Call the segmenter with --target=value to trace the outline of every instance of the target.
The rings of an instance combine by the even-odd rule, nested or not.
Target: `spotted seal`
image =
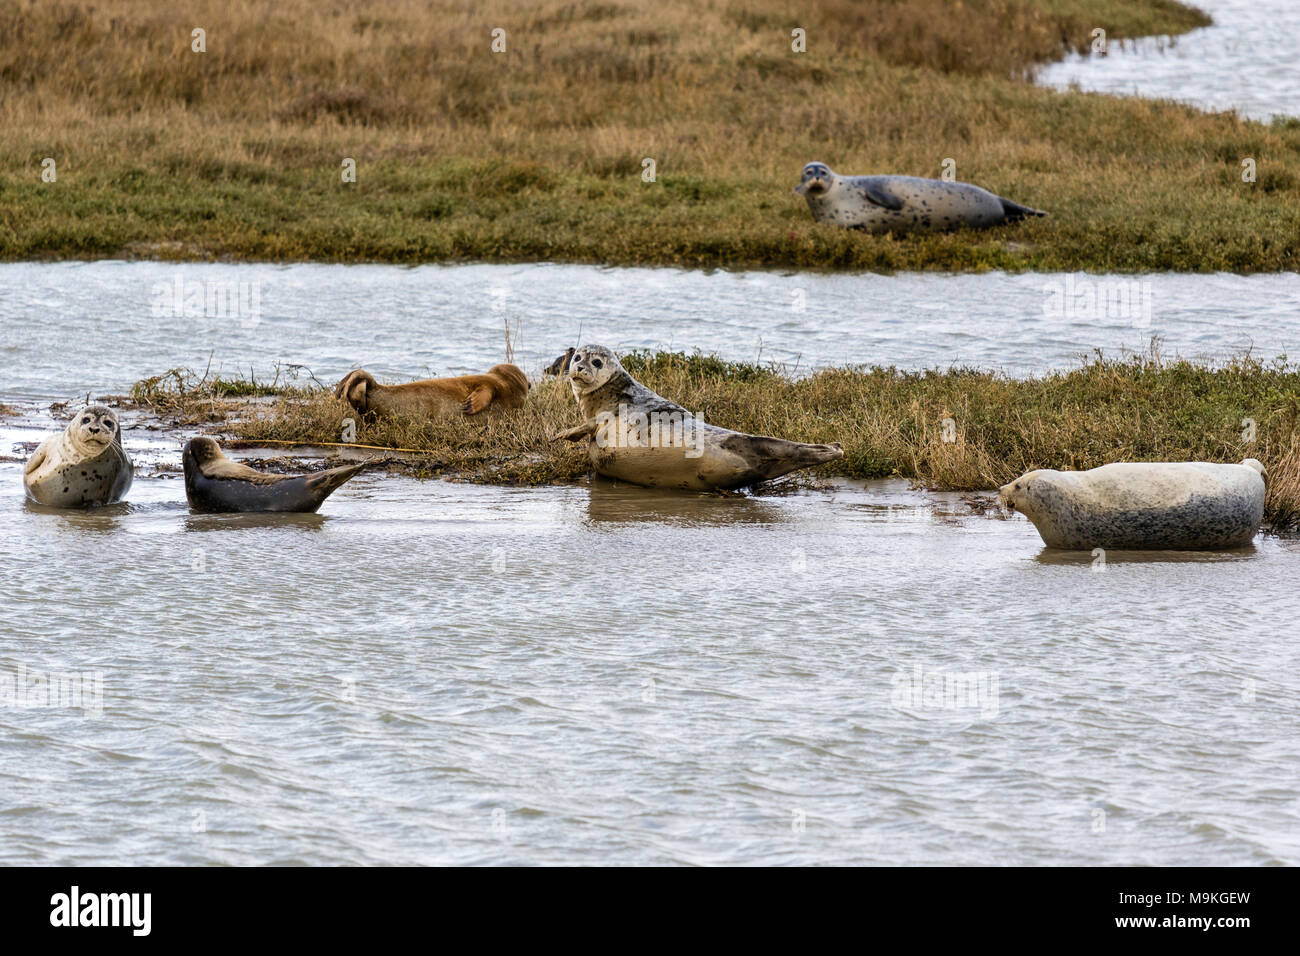
[[[1264,466],[1254,458],[1235,464],[1197,462],[1115,463],[1084,471],[1033,470],[1000,488],[999,502],[1028,516],[1049,548],[1084,550],[1099,548],[1123,550],[1220,549],[1247,546],[1258,531],[1263,516],[1265,493]]]
[[[61,434],[46,439],[26,462],[24,470],[24,486],[28,498],[39,504],[60,508],[78,508],[109,504],[121,501],[133,482],[133,466],[122,446],[118,419],[112,410],[102,405],[91,405],[81,409]]]
[[[570,359],[568,379],[585,423],[554,436],[552,440],[589,441],[589,457],[596,473],[642,486],[697,490],[730,490],[746,487],[843,456],[840,444],[808,444],[742,433],[711,425],[639,383],[625,370],[613,352],[601,346],[587,346],[576,350]]]
[[[944,231],[966,226],[981,228],[1047,214],[1000,197],[972,184],[906,176],[839,176],[823,163],[813,161],[804,167],[801,181],[794,192],[804,196],[815,220],[873,232]]]
[[[262,473],[226,457],[212,438],[198,437],[187,442],[182,453],[187,498],[193,511],[203,513],[256,512],[315,512],[328,496],[366,467],[364,462],[300,476]]]

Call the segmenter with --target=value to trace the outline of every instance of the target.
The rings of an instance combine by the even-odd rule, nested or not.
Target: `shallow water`
[[[1064,88],[1074,84],[1085,90],[1173,99],[1211,110],[1235,109],[1247,117],[1268,120],[1277,115],[1300,116],[1300,73],[1295,64],[1300,55],[1300,4],[1292,0],[1198,0],[1193,4],[1211,15],[1215,22],[1210,26],[1179,37],[1142,38],[1122,43],[1110,40],[1106,55],[1074,55],[1041,68],[1036,79],[1042,84]]]
[[[185,264],[104,262],[0,264],[0,351],[4,370],[0,398],[61,398],[126,391],[138,379],[178,366],[271,378],[277,363],[302,365],[330,385],[352,367],[364,366],[382,381],[481,371],[503,357],[505,323],[517,324],[516,359],[533,373],[579,339],[617,349],[652,348],[713,352],[731,360],[780,362],[795,372],[822,365],[877,364],[916,368],[961,364],[1025,374],[1073,366],[1095,349],[1144,351],[1156,337],[1164,354],[1218,359],[1252,350],[1261,357],[1300,353],[1300,277],[1295,274],[1090,276],[1082,274],[882,275],[620,269],[573,265],[358,266]],[[217,314],[218,293],[242,289],[248,309]]]
[[[43,403],[22,402],[26,417],[0,427],[0,733],[0,863],[828,863],[1300,864],[1300,648],[1295,641],[1300,540],[1261,536],[1250,550],[1219,554],[1048,554],[1024,518],[973,512],[962,496],[919,493],[898,482],[836,483],[823,490],[739,498],[661,493],[600,482],[531,490],[365,475],[342,487],[315,516],[190,516],[177,470],[180,435],[128,426],[123,435],[138,469],[129,504],[90,513],[51,513],[22,502],[21,457],[52,424]],[[174,266],[103,264],[1,266],[5,374],[0,400],[124,390],[136,378],[173,364],[307,362],[327,381],[356,361],[393,376],[477,368],[500,357],[502,315],[521,316],[528,355],[539,362],[576,338],[711,351],[746,360],[759,336],[811,364],[857,360],[941,365],[1007,350],[1009,367],[1066,364],[1073,345],[1139,331],[1030,315],[1045,277],[793,277],[559,267],[272,267],[257,323],[148,316],[148,283]],[[1165,340],[1189,351],[1233,351],[1243,335],[1281,350],[1294,338],[1295,277],[1152,277],[1163,291]],[[808,289],[809,312],[796,317],[760,304],[800,282]],[[47,706],[50,677],[67,677],[79,696]],[[262,267],[183,267],[197,276]],[[494,313],[490,289],[510,289]]]
[[[316,517],[190,517],[177,479],[140,479],[129,509],[54,517],[21,505],[17,464],[0,465],[0,557],[6,600],[0,674],[102,673],[102,716],[71,708],[0,708],[0,855],[4,863],[1034,863],[1300,863],[1296,789],[1300,750],[1294,596],[1300,544],[1263,538],[1252,552],[1112,561],[1098,574],[1088,554],[1046,558],[1027,522],[966,515],[954,496],[923,496],[897,483],[839,484],[833,490],[748,500],[672,495],[607,485],[519,490],[366,476],[343,488]],[[925,675],[977,674],[986,696],[939,703],[897,696],[919,667]]]

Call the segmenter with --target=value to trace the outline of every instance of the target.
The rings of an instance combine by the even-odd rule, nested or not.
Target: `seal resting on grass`
[[[570,363],[573,355],[576,349],[569,346],[564,354],[557,357],[544,371],[545,374],[560,377],[567,377]]]
[[[379,385],[371,374],[363,370],[351,371],[335,388],[335,397],[345,401],[362,414],[373,413],[380,416],[401,415],[436,418],[459,414],[476,415],[490,409],[511,409],[521,407],[526,399],[529,385],[524,373],[514,364],[498,364],[484,374],[437,378],[394,385]]]
[[[1047,213],[1005,199],[972,184],[905,176],[839,176],[823,163],[813,162],[804,166],[801,182],[794,191],[804,196],[815,220],[873,232],[902,231],[944,231],[966,226],[980,229]]]
[[[1033,470],[999,488],[999,502],[1028,516],[1049,548],[1086,551],[1094,548],[1139,550],[1236,548],[1248,545],[1258,531],[1263,516],[1265,493],[1264,466],[1254,458],[1233,465],[1201,462],[1115,463],[1084,471]]]
[[[552,440],[589,441],[589,456],[596,473],[642,486],[695,490],[728,490],[746,487],[843,456],[840,444],[808,444],[742,433],[707,424],[677,404],[663,398],[633,379],[609,348],[588,346],[576,350],[570,358],[568,378],[585,423],[554,436]]]
[[[328,496],[366,467],[364,462],[300,476],[262,473],[226,457],[212,438],[198,437],[188,441],[183,450],[186,495],[192,510],[203,513],[258,512],[284,512],[311,513],[316,511]]]
[[[104,405],[91,405],[82,409],[59,435],[46,439],[29,458],[24,467],[24,487],[28,498],[39,504],[61,508],[77,508],[111,504],[121,501],[132,484],[133,467],[121,444],[120,428],[116,415]]]

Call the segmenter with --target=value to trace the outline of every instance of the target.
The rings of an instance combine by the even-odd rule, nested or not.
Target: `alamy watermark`
[[[179,270],[171,282],[158,282],[153,285],[151,315],[156,318],[210,318],[238,320],[241,328],[250,329],[258,326],[261,316],[261,279],[240,280],[209,277],[201,280],[187,278]]]
[[[34,709],[74,708],[83,710],[83,715],[98,717],[103,713],[103,671],[62,673],[31,670],[20,663],[13,673],[0,673],[0,708]]]
[[[595,417],[597,428],[593,438],[599,448],[684,448],[684,458],[700,458],[703,454],[703,417],[682,411],[663,411],[647,412],[635,410],[625,404],[620,404],[617,412],[601,411]]]
[[[1123,319],[1132,322],[1136,328],[1150,328],[1153,311],[1153,294],[1151,281],[1110,279],[1096,280],[1067,275],[1063,282],[1054,280],[1043,285],[1044,300],[1043,313],[1046,317],[1079,320]]]
[[[895,707],[913,712],[937,712],[946,714],[958,711],[975,710],[984,718],[996,717],[999,711],[999,671],[951,672],[924,668],[920,663],[914,665],[910,674],[900,669],[891,678],[892,689],[889,702]]]

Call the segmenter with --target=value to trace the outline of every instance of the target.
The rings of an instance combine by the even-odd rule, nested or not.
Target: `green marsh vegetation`
[[[1168,103],[1039,89],[1026,79],[1036,65],[1087,44],[1096,26],[1116,37],[1183,32],[1207,23],[1202,13],[1168,0],[814,0],[797,10],[775,0],[626,2],[382,0],[367,4],[237,0],[159,5],[149,0],[41,3],[0,0],[0,106],[6,149],[0,172],[0,259],[139,257],[349,261],[545,260],[694,266],[976,270],[999,269],[1266,271],[1300,268],[1300,121],[1254,122]],[[818,158],[844,173],[887,172],[938,177],[945,158],[955,160],[957,177],[1050,212],[1051,218],[987,231],[928,236],[866,236],[812,223],[803,200],[790,194],[803,163]],[[793,28],[806,30],[807,53],[791,51]],[[1244,158],[1257,161],[1257,181],[1241,182]],[[495,27],[506,29],[506,52],[491,52]],[[195,25],[204,25],[206,52],[192,51]],[[343,159],[356,162],[356,182],[342,182]],[[656,182],[642,181],[644,158],[655,160]],[[56,181],[40,178],[45,158],[55,160]]]

